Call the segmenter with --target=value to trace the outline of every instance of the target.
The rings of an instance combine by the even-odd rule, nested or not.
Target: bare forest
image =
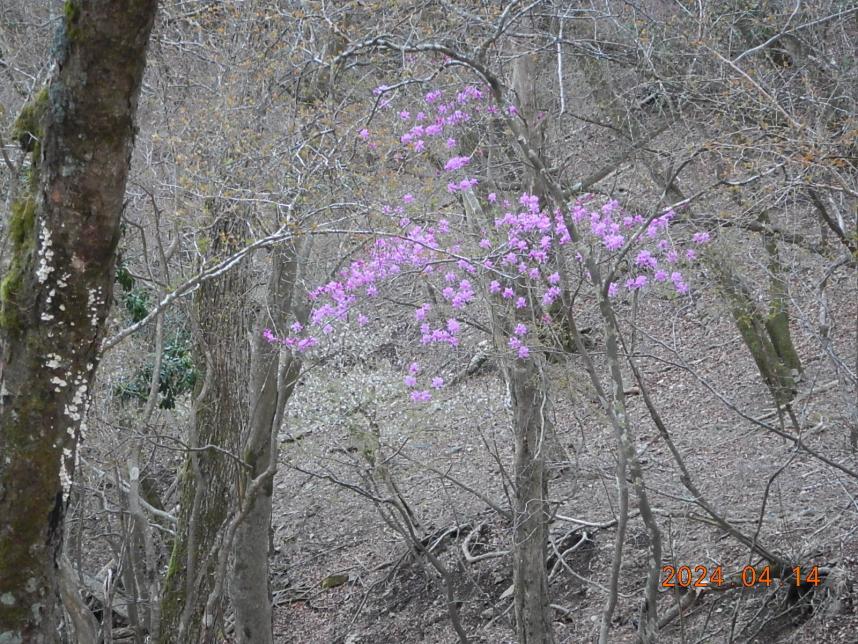
[[[858,3],[840,0],[0,0],[0,644],[218,643],[275,644],[854,643],[858,633]]]

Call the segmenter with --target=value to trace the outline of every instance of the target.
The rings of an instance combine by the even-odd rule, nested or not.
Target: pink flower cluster
[[[689,247],[681,257],[677,244],[668,236],[668,227],[677,214],[670,210],[648,221],[640,215],[626,215],[615,200],[608,201],[598,209],[588,210],[586,206],[588,199],[585,197],[571,209],[571,218],[582,230],[586,230],[589,223],[589,234],[601,243],[608,251],[615,252],[624,247],[628,238],[645,224],[646,228],[638,238],[637,246],[642,248],[634,255],[633,267],[637,274],[625,280],[622,286],[629,292],[639,291],[652,282],[660,283],[670,281],[678,294],[686,294],[690,290],[681,271],[676,270],[683,261],[692,262],[698,257],[695,249]],[[691,241],[698,246],[710,242],[710,235],[706,232],[695,232]],[[620,285],[613,283],[609,285],[609,297],[616,297],[620,292]]]
[[[413,402],[429,402],[432,398],[431,391],[424,389],[418,389],[418,377],[422,369],[421,365],[416,362],[412,362],[409,366],[407,375],[403,379],[405,385],[410,391],[409,396]],[[445,383],[443,378],[436,376],[431,379],[431,388],[438,390],[443,388]]]
[[[682,265],[697,259],[694,247],[682,248],[668,233],[675,214],[671,210],[650,219],[625,212],[615,199],[600,204],[591,196],[582,197],[566,211],[547,211],[536,195],[521,194],[515,206],[491,192],[483,208],[496,213],[493,230],[483,230],[477,243],[456,232],[446,219],[423,225],[413,224],[406,211],[418,201],[412,193],[404,193],[399,205],[381,207],[398,225],[399,233],[380,234],[366,255],[350,263],[335,279],[309,292],[314,305],[309,326],[325,335],[352,319],[351,310],[377,296],[382,285],[409,273],[429,282],[440,297],[435,305],[425,302],[418,304],[413,314],[419,327],[422,345],[460,346],[463,314],[481,299],[511,312],[525,312],[537,301],[546,309],[561,296],[561,275],[554,263],[558,253],[571,253],[582,264],[586,253],[595,252],[598,261],[608,261],[636,235],[636,242],[630,255],[631,271],[622,284],[608,284],[608,295],[615,298],[624,290],[630,294],[659,283],[669,284],[682,295],[690,290],[682,272]],[[432,141],[438,141],[439,150],[453,150],[457,144],[450,130],[470,121],[475,113],[497,114],[497,108],[482,103],[487,93],[475,86],[467,86],[445,103],[443,91],[433,90],[426,94],[424,112],[398,111],[399,120],[407,129],[398,139],[408,152],[422,153]],[[515,324],[506,342],[517,359],[528,359],[538,340],[523,322]],[[419,387],[420,365],[413,362],[403,380],[413,402],[431,401],[430,388],[439,389],[445,384],[441,377],[432,377],[430,386]],[[315,336],[300,328],[292,328],[293,335],[280,339],[267,329],[265,338],[303,352],[319,343]],[[443,165],[444,172],[453,175],[470,167],[473,157],[453,154]],[[448,192],[468,191],[478,184],[477,178],[460,175],[447,183]],[[568,223],[573,223],[581,242],[573,252],[562,249],[573,242]],[[708,232],[695,232],[691,240],[696,248],[711,241]],[[357,323],[362,326],[369,324],[369,317],[357,311]],[[361,138],[370,139],[370,132],[362,129]],[[510,105],[507,114],[516,114]]]
[[[289,336],[282,338],[277,337],[271,329],[266,328],[263,332],[263,337],[270,343],[280,344],[290,348],[300,353],[303,353],[319,344],[318,338],[312,336],[300,337]]]

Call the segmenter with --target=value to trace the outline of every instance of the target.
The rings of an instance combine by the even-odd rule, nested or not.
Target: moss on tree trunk
[[[137,99],[145,63],[145,52],[157,5],[157,0],[117,3],[106,0],[70,0],[76,14],[76,39],[63,27],[57,41],[56,64],[48,86],[39,92],[16,121],[14,136],[32,158],[26,193],[14,200],[9,222],[13,256],[0,288],[0,382],[5,393],[0,411],[0,642],[56,642],[62,620],[58,569],[65,504],[74,469],[77,445],[83,436],[90,387],[98,360],[100,343],[111,298],[116,244],[133,139]]]
[[[732,314],[745,344],[751,353],[760,373],[764,379],[778,405],[788,404],[794,397],[796,392],[796,384],[790,370],[782,360],[775,346],[770,338],[766,321],[749,299],[742,299],[741,295],[733,294],[732,305]]]
[[[797,373],[802,373],[802,365],[794,345],[790,331],[788,315],[784,312],[777,312],[768,316],[765,322],[765,326],[770,340],[775,351],[786,368]]]
[[[796,383],[789,360],[793,360],[801,367],[789,333],[788,318],[784,310],[777,305],[777,297],[773,316],[760,311],[747,287],[731,268],[728,262],[715,257],[708,257],[707,264],[717,274],[719,287],[730,310],[744,343],[749,350],[760,373],[778,405],[784,405],[792,401],[796,393]],[[785,359],[785,355],[793,357]]]

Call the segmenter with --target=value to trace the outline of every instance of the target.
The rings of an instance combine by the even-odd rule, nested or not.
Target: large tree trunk
[[[14,252],[1,287],[0,339],[2,343],[0,427],[0,642],[58,642],[62,614],[58,584],[64,510],[89,399],[89,391],[99,356],[99,346],[111,298],[120,218],[133,141],[137,100],[145,63],[145,52],[158,1],[114,2],[104,0],[68,0],[58,42],[57,63],[48,86],[22,114],[17,130],[20,143],[33,153],[30,185],[13,204],[8,226]]]
[[[250,425],[243,452],[243,458],[253,469],[244,474],[244,489],[248,488],[250,482],[268,469],[272,461],[276,462],[277,454],[271,450],[278,443],[272,440],[272,434],[279,431],[275,419],[282,417],[282,412],[293,390],[301,365],[299,357],[289,356],[276,345],[264,340],[262,333],[266,327],[281,336],[287,335],[287,323],[295,293],[299,262],[295,246],[290,242],[275,250],[267,296],[267,305],[260,315],[253,341],[250,382]],[[272,486],[269,482],[257,495],[242,500],[248,504],[247,516],[237,528],[233,547],[234,561],[230,584],[230,596],[235,614],[235,639],[242,644],[268,644],[272,642],[272,603],[269,576],[269,535],[272,511]],[[278,376],[282,359],[287,373],[283,387],[278,387]],[[296,316],[302,324],[306,323],[307,306],[299,307]]]
[[[248,268],[244,259],[241,264],[201,286],[194,303],[196,320],[195,361],[205,374],[197,388],[189,443],[190,449],[182,475],[178,527],[164,588],[162,607],[161,641],[188,643],[211,641],[222,621],[222,614],[204,615],[209,594],[215,586],[215,571],[224,527],[237,506],[235,501],[239,496],[239,474],[234,456],[239,454],[240,437],[247,420],[247,366],[249,362],[248,337],[252,321],[247,309],[247,294],[250,284]],[[246,224],[235,214],[227,213],[213,226],[212,255],[233,253],[246,235]]]

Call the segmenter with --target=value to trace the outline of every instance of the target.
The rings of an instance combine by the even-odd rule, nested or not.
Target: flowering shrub
[[[653,287],[671,289],[681,296],[690,290],[683,270],[696,259],[695,247],[709,242],[709,234],[697,231],[686,246],[680,243],[669,233],[675,214],[671,209],[648,218],[626,212],[616,200],[601,201],[586,194],[564,210],[547,208],[535,194],[504,198],[493,192],[480,200],[473,190],[480,180],[468,173],[477,167],[471,156],[456,152],[458,131],[484,117],[498,118],[499,109],[486,101],[487,92],[469,85],[448,101],[441,89],[428,92],[420,111],[399,110],[397,124],[407,129],[398,137],[399,147],[388,152],[415,164],[433,157],[446,158],[442,173],[448,193],[466,193],[478,202],[486,217],[480,222],[464,217],[459,228],[443,217],[427,224],[421,216],[421,200],[411,192],[402,194],[399,203],[378,205],[391,224],[386,232],[379,230],[369,251],[340,271],[338,278],[309,292],[314,305],[308,329],[292,326],[293,335],[278,338],[268,329],[265,337],[302,353],[319,344],[319,337],[353,322],[363,326],[370,320],[360,309],[393,279],[424,279],[439,296],[437,303],[415,302],[414,318],[419,324],[421,344],[457,347],[461,343],[462,319],[469,308],[491,306],[502,320],[528,319],[545,324],[552,322],[546,310],[562,296],[563,268],[577,264],[584,280],[599,288],[585,268],[587,258],[614,269],[621,254],[630,260],[624,280],[608,283],[606,291],[611,298]],[[519,321],[508,330],[507,347],[516,359],[527,360],[539,344],[538,334]],[[421,366],[413,362],[403,380],[413,402],[431,401],[428,381],[435,390],[445,386],[442,377],[421,378]],[[374,135],[364,128],[358,136],[367,142]],[[512,105],[503,110],[511,116],[516,113]],[[383,86],[374,90],[378,95],[388,90]]]

